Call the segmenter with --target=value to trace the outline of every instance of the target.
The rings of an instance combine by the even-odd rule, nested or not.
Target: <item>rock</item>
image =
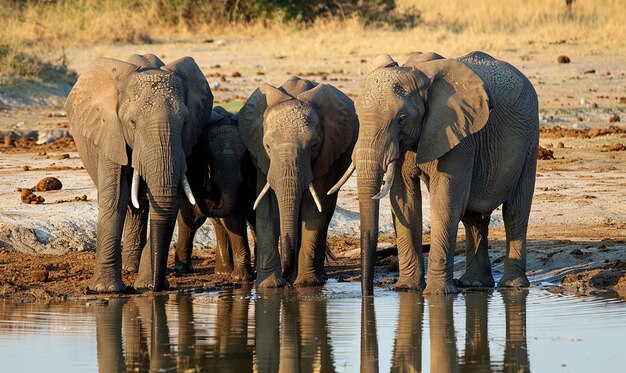
[[[40,204],[44,202],[45,202],[45,200],[42,196],[38,196],[33,193],[30,188],[23,188],[21,191],[20,198],[21,202],[25,204]]]
[[[537,157],[538,160],[550,160],[555,159],[553,151],[540,146],[539,147]]]
[[[561,149],[565,147],[563,142],[558,142],[556,146],[557,148],[561,148]]]
[[[220,88],[221,84],[219,81],[215,81],[211,82],[211,87],[212,89],[216,89]]]
[[[619,103],[622,104],[626,104],[626,97],[620,97],[619,99]]]
[[[235,78],[240,77],[242,76],[240,72],[236,71],[231,73],[231,77]]]
[[[567,56],[563,55],[559,55],[557,58],[557,62],[560,64],[566,64],[571,62],[570,58]]]
[[[600,106],[596,103],[592,103],[591,106],[592,109],[596,109]]]
[[[584,252],[582,250],[578,249],[575,249],[570,252],[570,255],[577,257],[585,255],[584,254]]]
[[[49,272],[46,270],[40,270],[32,272],[32,279],[36,282],[48,282],[49,278]]]
[[[620,116],[618,114],[614,113],[610,115],[608,119],[609,123],[621,122],[620,121]]]
[[[618,151],[622,151],[626,150],[626,148],[624,144],[622,144],[616,143],[618,144],[614,144],[610,146],[609,146],[608,150],[609,152]]]
[[[54,177],[47,177],[40,180],[35,187],[34,186],[35,191],[43,191],[58,190],[62,189],[62,182],[58,179]]]
[[[589,69],[591,70],[587,70],[582,73],[586,74],[594,74],[596,73],[595,69]]]

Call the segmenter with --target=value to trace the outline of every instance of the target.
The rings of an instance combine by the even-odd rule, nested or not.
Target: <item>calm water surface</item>
[[[471,292],[454,296],[427,296],[376,289],[374,298],[361,298],[359,283],[331,283],[320,289],[291,289],[257,292],[250,289],[238,289],[202,294],[133,297],[129,299],[109,299],[108,304],[88,305],[85,301],[46,305],[0,303],[0,359],[3,372],[163,371],[286,372],[308,371],[337,372],[375,371],[424,372],[484,371],[591,372],[625,371],[626,303],[616,299],[554,295],[542,290]]]

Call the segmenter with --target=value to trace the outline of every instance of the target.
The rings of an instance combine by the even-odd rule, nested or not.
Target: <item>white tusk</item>
[[[317,194],[313,186],[313,184],[311,181],[308,188],[311,194],[320,213],[322,212],[322,208],[321,203]]]
[[[392,186],[395,174],[395,165],[396,161],[394,159],[388,166],[383,178],[383,184],[381,185],[379,193],[371,199],[380,199],[384,197],[390,190]]]
[[[192,205],[196,205],[196,200],[193,194],[187,178],[185,174],[183,174],[182,181],[182,186],[185,193],[189,201]]]
[[[347,181],[353,173],[354,172],[356,168],[353,162],[352,162],[349,167],[341,178],[327,193],[327,195],[330,195],[338,191]]]
[[[140,180],[140,176],[138,172],[135,170],[133,172],[133,176],[131,186],[131,200],[132,204],[135,208],[139,209],[140,207],[138,199],[138,193]]]
[[[254,203],[253,208],[253,210],[257,210],[255,209],[259,206],[258,205],[266,193],[269,191],[270,187],[270,186],[269,182],[266,182],[266,183],[263,189],[262,189]]]

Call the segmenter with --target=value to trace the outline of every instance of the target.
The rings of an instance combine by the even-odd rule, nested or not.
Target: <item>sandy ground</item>
[[[540,144],[552,153],[553,159],[539,159],[535,195],[529,227],[528,273],[533,285],[585,294],[607,289],[626,288],[626,232],[626,151],[614,144],[626,144],[625,126],[607,120],[615,112],[625,120],[626,70],[623,55],[577,56],[567,65],[557,64],[555,54],[539,50],[524,53],[513,51],[495,55],[518,66],[534,83],[540,98],[542,132]],[[93,267],[97,211],[96,190],[85,171],[71,142],[41,145],[23,141],[4,147],[0,138],[0,296],[17,301],[56,300],[84,295]],[[213,86],[217,104],[236,109],[261,82],[279,85],[291,75],[295,74],[334,85],[353,96],[357,95],[369,62],[375,54],[346,52],[332,58],[314,59],[306,52],[299,55],[297,48],[281,54],[263,48],[259,41],[240,39],[219,43],[183,42],[153,45],[113,46],[68,50],[69,66],[80,73],[94,57],[105,56],[125,59],[132,53],[155,53],[168,62],[186,54],[194,57]],[[329,245],[336,258],[327,260],[332,281],[358,281],[359,251],[358,247],[359,221],[354,176],[342,190],[331,227]],[[48,106],[16,105],[13,109],[0,112],[0,131],[40,131],[67,126],[58,103],[60,97],[53,97]],[[198,274],[176,278],[173,273],[168,277],[173,289],[188,291],[231,285],[226,277],[212,274],[214,237],[208,223],[197,236],[195,264]],[[504,231],[500,211],[495,211],[490,228],[491,254],[496,278],[501,274],[505,252]],[[62,190],[37,193],[46,199],[42,205],[21,204],[18,188],[32,188],[41,178],[55,176],[64,184]],[[376,277],[379,285],[388,286],[397,275],[396,258],[381,255]],[[381,208],[381,251],[393,246],[391,217],[386,199]],[[430,213],[427,195],[424,201],[424,228],[428,239]],[[459,254],[455,261],[457,276],[463,272],[465,258]],[[460,227],[457,254],[463,253],[463,231]],[[132,285],[133,275],[124,274],[124,282]],[[401,51],[396,56],[401,62],[410,51]],[[73,201],[85,195],[86,201]]]

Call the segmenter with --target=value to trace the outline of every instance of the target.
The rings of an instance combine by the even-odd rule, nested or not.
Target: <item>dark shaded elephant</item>
[[[127,213],[139,220],[145,217],[149,208],[151,237],[143,239],[151,249],[144,250],[135,287],[148,287],[158,291],[168,286],[165,278],[167,257],[180,199],[186,194],[191,204],[195,203],[187,178],[187,160],[202,128],[209,121],[213,97],[205,77],[191,57],[185,57],[166,65],[154,55],[134,55],[127,62],[106,58],[97,58],[80,77],[70,93],[65,106],[69,121],[69,126],[84,166],[98,189],[98,213],[95,272],[89,286],[91,290],[102,292],[121,292],[126,288],[121,279],[122,258],[120,242]],[[129,207],[128,200],[133,202],[134,207]]]
[[[391,203],[398,246],[400,275],[395,288],[423,290],[427,293],[454,293],[459,291],[453,280],[453,259],[459,222],[463,221],[466,228],[467,246],[467,270],[458,282],[463,286],[494,286],[487,248],[488,223],[492,212],[502,204],[507,243],[507,256],[499,286],[510,287],[524,287],[530,285],[526,275],[526,232],[534,188],[539,129],[537,95],[530,81],[513,66],[481,52],[474,52],[455,59],[445,59],[433,53],[409,57],[408,63],[401,67],[387,55],[376,57],[372,70],[366,78],[363,92],[355,102],[360,124],[359,135],[353,156],[354,165],[343,180],[356,168],[361,225],[362,295],[373,295],[374,258],[378,236],[379,199],[390,193]],[[431,242],[426,285],[422,247],[422,209],[420,178],[430,191],[431,223]]]
[[[256,172],[249,154],[241,139],[236,118],[221,107],[216,107],[213,111],[209,125],[205,127],[203,132],[194,148],[189,164],[189,180],[192,190],[203,190],[203,203],[192,205],[185,201],[181,202],[178,218],[179,232],[175,258],[175,270],[179,273],[189,273],[193,271],[191,260],[193,241],[196,232],[209,217],[214,227],[217,243],[217,251],[215,273],[229,274],[234,281],[250,281],[253,277],[253,272],[247,230],[249,224],[254,236],[255,217],[252,207],[256,190]]]
[[[240,133],[245,144],[252,155],[257,169],[257,186],[258,196],[255,202],[257,230],[257,285],[262,288],[283,286],[288,281],[292,281],[298,286],[319,285],[327,281],[324,266],[327,232],[336,204],[337,194],[328,192],[348,167],[358,131],[358,124],[352,100],[331,85],[319,84],[293,76],[278,88],[264,84],[252,94],[239,113]]]

